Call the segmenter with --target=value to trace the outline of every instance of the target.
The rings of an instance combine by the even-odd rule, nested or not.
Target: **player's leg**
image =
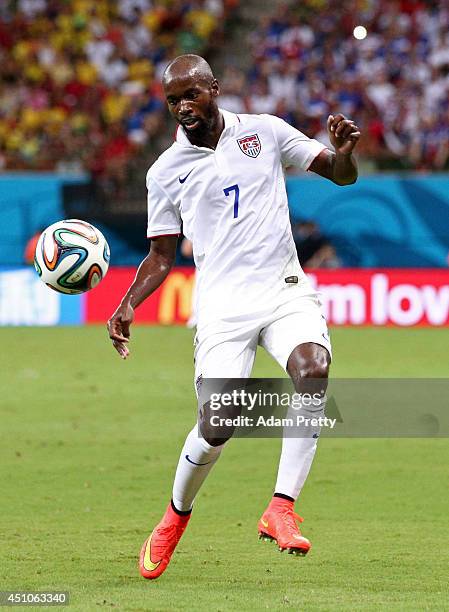
[[[257,335],[244,328],[238,332],[226,334],[221,333],[208,336],[198,342],[195,351],[195,388],[198,396],[203,379],[242,378],[247,378],[250,374],[254,362],[257,346]],[[223,450],[226,438],[216,439],[200,420],[188,435],[181,453],[175,477],[173,492],[173,500],[175,507],[182,511],[191,510],[196,495],[205,479]]]
[[[174,481],[172,499],[174,507],[181,512],[191,511],[195,497],[207,476],[219,457],[224,447],[224,442],[217,445],[210,444],[202,435],[197,423],[187,437],[180,455]]]
[[[177,467],[174,481],[172,499],[163,518],[143,545],[140,558],[140,572],[143,577],[151,579],[156,578],[165,570],[190,518],[194,500],[203,483],[219,457],[226,441],[203,437],[199,425],[195,424],[184,444]],[[243,330],[232,338],[227,334],[219,334],[207,337],[198,344],[195,351],[195,382],[197,386],[203,378],[245,378],[249,376],[253,365],[257,346],[257,334],[249,334]]]
[[[324,417],[325,395],[330,364],[330,354],[325,347],[315,343],[305,343],[296,347],[292,352],[288,360],[286,369],[291,378],[297,393],[306,394],[320,399],[313,402],[304,402],[297,407],[294,414],[304,416],[304,423],[309,423],[320,417]],[[296,501],[309,473],[315,453],[320,432],[320,426],[304,425],[287,431],[283,439],[282,449],[275,491],[275,495],[282,495]]]
[[[287,371],[292,379],[296,392],[310,394],[321,399],[312,403],[304,402],[291,411],[295,416],[302,415],[305,423],[314,418],[324,416],[325,394],[331,357],[330,342],[325,321],[316,298],[308,297],[301,300],[298,310],[290,314],[284,311],[285,316],[273,322],[263,330],[260,342]],[[303,520],[294,513],[294,504],[299,495],[309,473],[316,450],[320,428],[302,425],[294,429],[288,428],[284,432],[280,461],[274,495],[267,509],[259,522],[259,533],[275,538],[280,548],[306,555],[311,543],[300,534],[295,519]],[[267,530],[265,523],[271,525]]]

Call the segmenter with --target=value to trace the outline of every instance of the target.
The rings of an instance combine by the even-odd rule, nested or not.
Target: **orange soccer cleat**
[[[281,552],[287,550],[290,554],[301,555],[306,555],[311,547],[310,541],[302,535],[296,521],[303,522],[302,518],[293,511],[293,502],[279,497],[273,497],[269,505],[259,521],[258,526],[259,538],[276,542]]]
[[[162,519],[144,543],[140,552],[139,567],[140,573],[144,578],[151,579],[157,578],[164,572],[168,565],[172,555],[187,525],[191,515],[180,515],[176,513],[170,502]]]

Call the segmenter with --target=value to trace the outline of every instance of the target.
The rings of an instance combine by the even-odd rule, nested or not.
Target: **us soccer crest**
[[[244,137],[237,140],[239,146],[242,152],[249,157],[256,158],[259,154],[261,150],[261,143],[257,134]]]

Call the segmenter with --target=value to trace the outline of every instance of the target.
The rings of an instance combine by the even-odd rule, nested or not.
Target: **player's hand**
[[[114,347],[117,351],[122,359],[126,359],[130,352],[127,345],[130,337],[130,326],[134,318],[134,310],[130,304],[126,303],[120,305],[107,323],[107,327],[110,339],[111,339]]]
[[[336,115],[329,115],[327,122],[327,128],[330,141],[335,150],[336,153],[347,155],[351,154],[353,150],[360,138],[361,133],[357,125],[351,120],[346,118],[340,113]]]

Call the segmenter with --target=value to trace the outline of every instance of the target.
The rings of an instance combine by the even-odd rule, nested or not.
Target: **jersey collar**
[[[224,128],[223,132],[232,127],[237,126],[240,120],[237,114],[218,108],[224,120]],[[189,146],[194,147],[188,138],[183,128],[179,125],[176,132],[175,141],[184,146]]]

